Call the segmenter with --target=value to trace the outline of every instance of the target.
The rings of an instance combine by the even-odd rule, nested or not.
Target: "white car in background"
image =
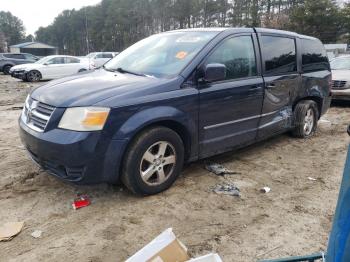
[[[93,69],[101,67],[103,65],[118,54],[120,54],[117,52],[92,52],[94,53],[89,53],[86,57],[89,61],[90,65],[90,69]]]
[[[335,58],[330,62],[332,73],[332,99],[337,100],[346,100],[350,101],[350,56],[348,55],[346,56],[342,56]]]
[[[81,72],[89,70],[89,65],[87,60],[72,56],[60,55],[54,55],[52,56],[48,56],[41,59],[34,63],[30,64],[24,64],[15,66],[10,69],[10,73],[12,77],[21,79],[25,81],[34,82],[42,80],[48,80],[60,78],[72,75]]]

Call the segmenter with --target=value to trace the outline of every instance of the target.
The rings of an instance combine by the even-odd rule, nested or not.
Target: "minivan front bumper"
[[[332,99],[335,100],[346,100],[350,101],[350,88],[348,89],[342,89],[338,90],[332,89]]]
[[[31,158],[47,172],[61,179],[78,184],[91,184],[107,182],[108,183],[116,183],[118,180],[120,164],[122,157],[122,153],[127,144],[126,140],[108,140],[102,138],[102,132],[79,132],[61,129],[55,129],[45,132],[38,132],[31,129],[21,119],[19,120],[20,130],[20,137]]]

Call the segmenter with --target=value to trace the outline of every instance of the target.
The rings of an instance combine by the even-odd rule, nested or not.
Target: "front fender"
[[[133,115],[122,125],[112,139],[130,139],[137,133],[144,128],[155,123],[163,121],[173,121],[178,123],[185,127],[189,132],[189,133],[193,133],[195,130],[195,121],[189,116],[184,112],[177,109],[173,107],[167,106],[157,106],[140,111]]]
[[[197,156],[198,144],[198,138],[196,129],[197,123],[197,118],[196,110],[193,111],[193,114],[182,111],[179,109],[169,106],[156,106],[138,112],[133,115],[126,121],[123,124],[119,129],[113,136],[113,140],[117,140],[126,139],[131,141],[134,136],[142,130],[147,127],[158,123],[166,121],[166,123],[173,123],[182,128],[185,132],[187,137],[184,143],[188,145],[189,153],[190,153],[189,158],[190,161],[195,160]]]

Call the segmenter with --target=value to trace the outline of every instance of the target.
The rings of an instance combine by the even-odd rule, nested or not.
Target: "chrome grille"
[[[23,122],[29,127],[34,130],[40,132],[44,132],[48,122],[52,114],[55,109],[55,107],[51,106],[35,100],[29,97],[28,97],[25,103],[25,105],[23,109],[21,117]]]
[[[346,87],[347,81],[335,80],[333,80],[332,83],[332,88],[335,89],[346,89]]]

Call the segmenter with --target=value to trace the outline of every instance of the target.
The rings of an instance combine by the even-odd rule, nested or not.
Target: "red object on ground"
[[[88,197],[86,196],[79,196],[79,198],[75,199],[74,203],[72,205],[74,210],[81,209],[79,208],[85,207],[91,204],[91,203]]]

